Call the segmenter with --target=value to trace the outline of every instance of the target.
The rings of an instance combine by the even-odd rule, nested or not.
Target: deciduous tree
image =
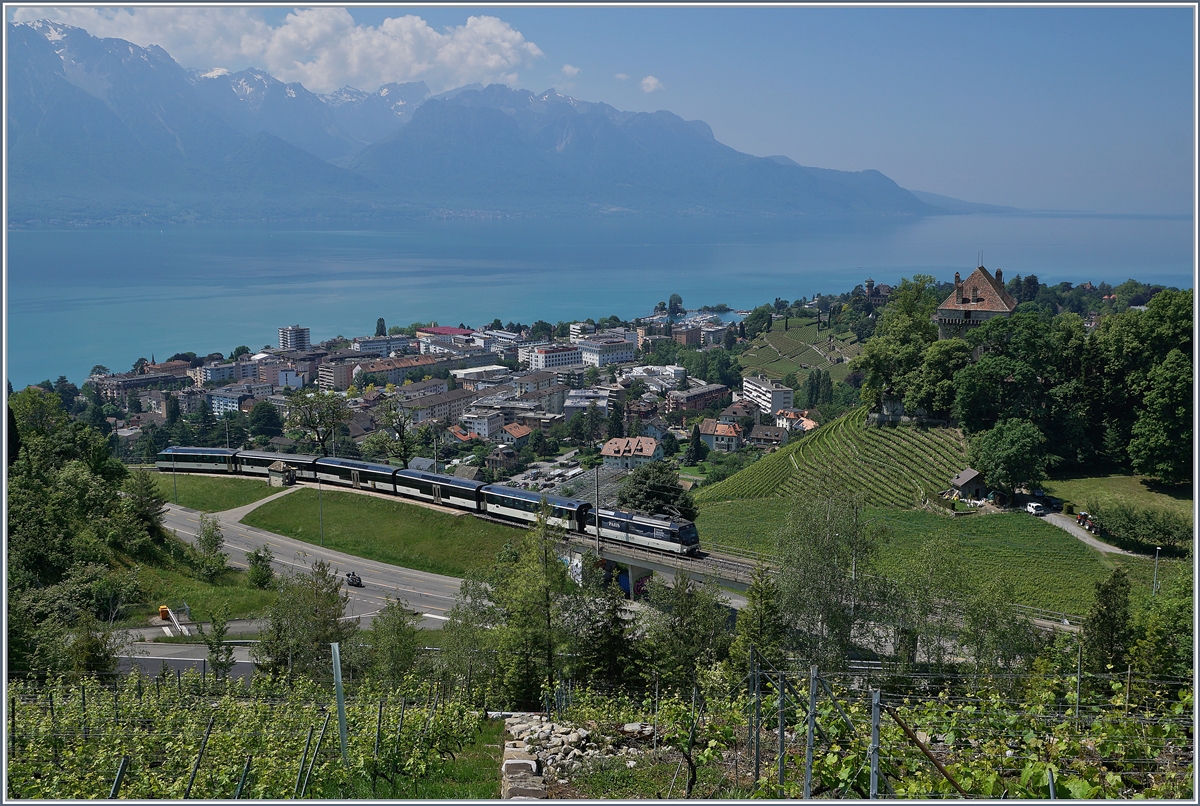
[[[694,520],[698,513],[694,498],[680,486],[678,474],[668,463],[659,461],[645,464],[634,470],[623,482],[618,492],[617,505],[652,514],[668,514],[675,509],[683,518]]]
[[[323,456],[327,456],[329,441],[339,425],[349,419],[349,413],[344,399],[333,392],[317,391],[292,395],[289,401],[288,427],[307,432],[319,446]]]

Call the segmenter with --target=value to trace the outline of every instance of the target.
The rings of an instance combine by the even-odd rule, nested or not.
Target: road
[[[457,578],[397,567],[335,551],[242,524],[238,521],[256,507],[298,489],[290,488],[249,505],[216,514],[220,519],[230,566],[243,569],[247,567],[246,554],[264,544],[268,545],[275,557],[273,566],[277,572],[305,572],[316,560],[324,560],[341,574],[353,570],[363,579],[364,588],[344,588],[349,594],[346,617],[360,617],[364,628],[389,599],[403,599],[415,610],[424,614],[422,628],[437,629],[447,620],[447,613],[453,606],[461,581]],[[193,542],[199,529],[200,512],[169,504],[163,523],[186,541]]]
[[[1047,521],[1069,533],[1090,547],[1103,553],[1118,554],[1129,556],[1137,556],[1132,553],[1111,545],[1099,540],[1086,530],[1077,524],[1073,517],[1058,513],[1049,513],[1044,517]]]

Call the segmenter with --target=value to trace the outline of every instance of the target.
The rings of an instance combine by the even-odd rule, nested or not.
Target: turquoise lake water
[[[970,271],[981,249],[988,268],[1003,268],[1007,276],[1035,274],[1044,282],[1121,282],[1129,278],[1181,287],[1193,286],[1192,220],[1175,218],[1056,216],[946,216],[902,221],[715,219],[597,219],[413,222],[377,229],[260,228],[245,226],[15,231],[8,233],[7,376],[16,387],[64,374],[78,384],[97,362],[123,372],[139,357],[163,359],[178,351],[212,352],[276,344],[278,326],[298,323],[311,328],[313,340],[371,334],[380,315],[390,325],[421,321],[478,326],[495,318],[524,322],[643,315],[674,292],[690,307],[722,302],[741,309],[776,299],[845,292],[868,277],[888,284],[921,271],[949,281],[955,271]]]

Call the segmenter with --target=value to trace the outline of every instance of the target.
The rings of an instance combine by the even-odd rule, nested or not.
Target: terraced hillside
[[[904,508],[916,506],[925,498],[947,488],[952,477],[966,466],[966,445],[958,429],[903,426],[865,428],[866,407],[862,407],[814,431],[714,486],[701,488],[696,500],[706,502],[795,496],[812,486],[821,474],[832,472],[841,482],[865,492],[869,505]]]
[[[815,321],[796,319],[786,332],[779,323],[771,332],[761,334],[739,359],[747,374],[762,374],[770,378],[779,379],[794,371],[801,380],[813,369],[827,370],[834,381],[843,380],[849,372],[849,361],[861,351],[861,346],[853,333],[834,334],[831,341],[828,329],[818,333]]]

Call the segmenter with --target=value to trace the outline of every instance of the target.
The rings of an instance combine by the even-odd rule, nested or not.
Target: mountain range
[[[259,70],[187,70],[156,45],[143,48],[120,39],[94,37],[81,28],[42,21],[8,25],[8,181],[10,226],[52,221],[89,221],[374,218],[431,214],[509,215],[720,214],[890,217],[1007,210],[906,190],[878,171],[847,172],[802,166],[786,157],[754,157],[717,142],[709,125],[665,112],[633,113],[547,91],[538,93],[496,85],[472,85],[434,96],[423,82],[384,85],[371,94],[348,86],[323,96]]]

